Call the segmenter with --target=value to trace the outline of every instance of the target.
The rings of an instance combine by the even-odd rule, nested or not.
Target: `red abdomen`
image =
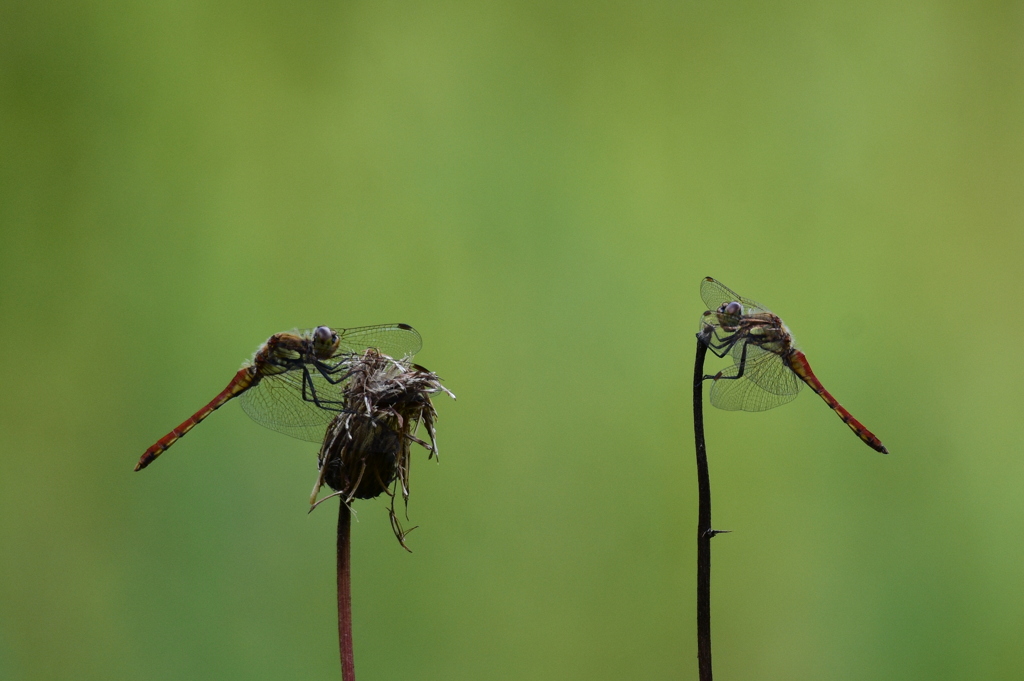
[[[135,467],[134,471],[139,471],[147,466],[185,434],[197,425],[211,413],[230,400],[254,385],[255,372],[253,367],[245,367],[239,371],[225,389],[210,402],[146,450]]]
[[[794,349],[788,356],[788,362],[791,369],[803,380],[828,404],[862,441],[877,451],[888,455],[887,450],[878,438],[861,423],[829,393],[815,376],[805,356],[801,351]]]

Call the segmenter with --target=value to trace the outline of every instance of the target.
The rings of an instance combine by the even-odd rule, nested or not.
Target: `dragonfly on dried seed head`
[[[701,284],[701,296],[708,308],[701,317],[701,332],[707,334],[707,348],[718,357],[732,356],[734,365],[713,375],[705,375],[704,379],[714,381],[711,391],[711,404],[725,410],[764,411],[787,403],[795,398],[805,383],[811,387],[867,445],[882,453],[889,453],[879,439],[856,419],[827,391],[814,374],[803,352],[795,347],[792,334],[779,317],[762,305],[739,295],[711,277],[706,277]]]
[[[351,360],[371,348],[398,360],[409,360],[421,349],[422,341],[418,332],[407,324],[389,324],[344,329],[319,326],[314,329],[275,334],[259,347],[252,360],[240,369],[224,390],[205,406],[146,450],[135,467],[136,472],[147,466],[180,438],[222,405],[241,395],[242,408],[248,416],[261,425],[296,438],[317,442],[324,440],[327,426],[335,415],[343,410],[343,390],[349,376],[348,367]]]

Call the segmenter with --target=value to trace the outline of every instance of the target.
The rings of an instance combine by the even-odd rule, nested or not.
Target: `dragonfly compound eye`
[[[735,302],[730,302],[722,306],[722,312],[728,315],[733,316],[739,316],[742,312],[742,307],[739,303],[734,301]]]

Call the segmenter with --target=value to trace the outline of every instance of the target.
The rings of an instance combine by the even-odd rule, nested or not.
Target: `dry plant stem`
[[[347,504],[341,501],[340,506],[337,536],[337,570],[339,645],[343,681],[355,681],[351,604],[350,574],[351,570],[350,551],[351,512]]]
[[[711,492],[703,423],[703,367],[709,335],[702,331],[697,337],[697,345],[693,387],[694,428],[699,495],[699,506],[697,536],[697,629],[699,677],[700,681],[712,681],[712,672],[710,593],[711,567],[711,540],[714,535],[711,524]]]

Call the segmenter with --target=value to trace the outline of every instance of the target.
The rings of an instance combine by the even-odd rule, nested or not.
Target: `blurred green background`
[[[0,679],[265,679],[338,678],[333,549],[336,504],[306,515],[317,447],[260,428],[230,403],[143,473],[131,472],[141,451],[215,395],[266,336],[296,327],[409,322],[425,336],[419,361],[442,375],[459,400],[438,400],[441,465],[417,451],[412,473],[410,556],[393,539],[383,501],[359,502],[353,541],[356,659],[360,679],[695,679],[695,487],[689,386],[702,276],[711,275],[784,316],[825,385],[891,449],[887,458],[865,448],[809,390],[791,406],[761,414],[707,412],[715,526],[735,531],[714,541],[713,608],[715,665],[720,679],[999,679],[1019,674],[1024,626],[1021,355],[1024,216],[1024,12],[1021,3],[490,3],[39,2],[0,6],[0,321],[7,358],[0,380]]]

